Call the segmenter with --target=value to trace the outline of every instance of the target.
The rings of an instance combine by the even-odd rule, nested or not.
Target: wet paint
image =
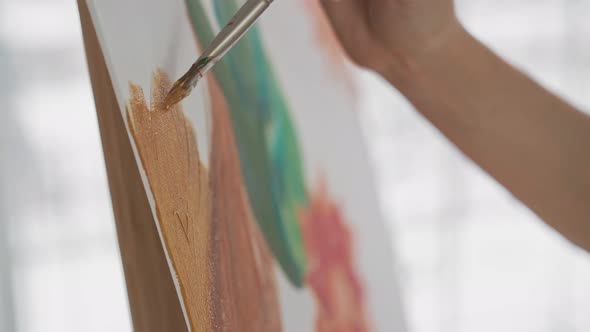
[[[207,169],[200,160],[192,125],[183,112],[180,103],[166,111],[163,100],[171,85],[166,75],[158,69],[153,75],[150,108],[146,103],[142,90],[136,85],[130,83],[130,97],[126,107],[130,130],[137,148],[154,198],[157,216],[165,247],[173,266],[192,331],[281,331],[281,322],[272,256],[253,216],[243,185],[233,131],[226,103],[214,80],[210,79],[210,90],[213,112],[212,121],[211,170]]]

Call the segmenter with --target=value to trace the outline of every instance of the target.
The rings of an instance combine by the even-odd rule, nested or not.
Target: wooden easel
[[[93,90],[115,219],[119,245],[125,277],[134,331],[152,331],[157,332],[168,331],[181,332],[188,331],[178,298],[150,208],[146,193],[144,189],[117,101],[101,48],[85,0],[78,0],[79,11],[90,77]]]

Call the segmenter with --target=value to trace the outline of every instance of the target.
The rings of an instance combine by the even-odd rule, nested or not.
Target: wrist
[[[418,51],[392,53],[387,62],[387,66],[384,66],[376,72],[396,87],[410,83],[440,66],[448,65],[457,60],[473,40],[471,36],[458,21],[454,20],[448,27],[427,43]]]

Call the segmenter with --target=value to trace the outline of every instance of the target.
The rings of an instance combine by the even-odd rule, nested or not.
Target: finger
[[[330,21],[335,32],[342,41],[346,40],[350,40],[353,35],[359,33],[359,31],[354,31],[359,29],[364,30],[366,26],[364,13],[364,9],[361,5],[361,1],[357,0],[319,0],[327,16]]]
[[[352,62],[363,67],[372,67],[374,60],[375,55],[376,57],[374,46],[367,19],[367,4],[369,0],[320,0],[322,6],[332,26],[335,33]]]

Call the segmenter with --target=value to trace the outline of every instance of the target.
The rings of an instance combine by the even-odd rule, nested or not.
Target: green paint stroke
[[[302,287],[305,271],[305,257],[298,217],[299,210],[307,207],[308,202],[305,188],[301,155],[294,127],[289,113],[289,109],[256,27],[254,27],[213,67],[213,73],[221,88],[228,104],[232,119],[246,190],[258,223],[275,257],[293,285],[297,287]],[[192,25],[199,42],[205,45],[213,39],[214,35],[208,18],[200,0],[185,0]],[[216,17],[221,26],[227,23],[238,9],[238,4],[233,0],[213,0]]]

